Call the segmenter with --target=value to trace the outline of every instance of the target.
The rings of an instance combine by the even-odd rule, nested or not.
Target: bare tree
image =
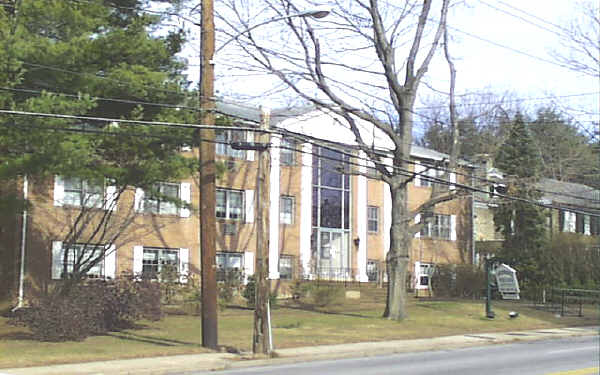
[[[443,184],[437,184],[430,198],[411,211],[408,205],[408,185],[416,176],[412,172],[411,149],[413,141],[413,113],[418,88],[437,50],[443,36],[450,0],[393,1],[363,0],[336,0],[330,3],[334,10],[327,19],[317,22],[297,17],[287,18],[264,31],[244,32],[251,25],[256,24],[266,17],[283,17],[301,11],[295,7],[300,2],[288,0],[221,0],[217,9],[222,33],[235,38],[237,49],[228,56],[227,62],[250,72],[266,72],[275,76],[299,97],[345,120],[347,127],[353,132],[358,147],[373,161],[381,179],[390,186],[392,204],[392,213],[389,251],[386,258],[388,281],[387,301],[384,317],[397,320],[405,318],[405,285],[412,239],[424,224],[424,219],[415,224],[415,217],[422,212],[430,212],[435,205],[455,198],[459,190],[452,190]],[[394,147],[391,151],[392,165],[386,165],[385,161],[367,141],[361,128],[365,122],[384,134]],[[301,5],[309,7],[321,4],[317,1],[305,0]],[[285,29],[276,29],[284,23]],[[457,165],[454,159],[448,165]]]
[[[555,59],[569,69],[594,77],[600,77],[600,14],[597,2],[588,1],[580,4],[580,14],[571,23],[567,28],[561,29],[563,36],[561,41],[564,48],[558,51],[553,52]]]

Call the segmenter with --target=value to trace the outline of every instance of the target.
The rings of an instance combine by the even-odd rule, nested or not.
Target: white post
[[[14,311],[23,307],[24,295],[24,283],[25,261],[26,238],[27,234],[27,223],[28,211],[26,207],[28,196],[28,179],[27,175],[24,175],[23,180],[23,197],[25,206],[24,207],[22,215],[22,232],[20,254],[20,271],[19,280],[18,301],[18,305],[12,310]]]

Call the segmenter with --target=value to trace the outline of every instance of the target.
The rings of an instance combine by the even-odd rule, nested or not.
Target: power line
[[[0,90],[26,93],[35,94],[41,94],[46,93],[79,99],[84,95],[88,95],[90,99],[101,101],[117,102],[119,103],[161,107],[177,109],[183,109],[195,111],[199,112],[201,110],[199,108],[182,105],[161,103],[141,101],[126,99],[111,98],[92,96],[86,93],[74,94],[67,93],[63,92],[43,90],[37,90],[24,88],[20,88],[0,87]]]
[[[504,45],[500,43],[483,38],[479,36],[448,25],[447,27],[457,32],[461,33],[470,37],[487,43],[495,46],[501,48],[511,51],[515,53],[523,55],[533,59],[566,69],[568,68],[564,65],[554,61],[543,58],[529,53],[515,48]]]
[[[399,167],[384,165],[387,168],[391,167],[396,173],[402,174],[408,177],[413,177],[418,175],[425,180],[438,184],[460,188],[464,190],[489,194],[489,191],[472,186],[455,182],[450,182],[440,178],[424,174],[424,172],[418,173]],[[188,128],[209,128],[221,130],[226,129],[231,129],[231,127],[217,126],[208,126],[189,124],[182,124],[163,122],[154,122],[130,120],[120,120],[120,122],[153,125],[177,126]],[[32,115],[32,116],[85,119],[89,120],[104,121],[110,120],[105,118],[95,118],[80,116],[28,113],[17,111],[12,111],[0,110],[0,113],[5,113],[21,115]],[[494,195],[508,200],[519,201],[536,205],[545,208],[564,210],[563,207],[547,204],[529,199],[497,193],[493,193]],[[347,160],[341,160],[331,157],[316,154],[311,151],[311,155],[350,165],[368,168],[374,168]],[[368,161],[371,159],[365,158],[361,158],[353,154],[334,148],[330,147],[328,148],[350,158]],[[568,211],[592,216],[600,217],[600,214],[595,214],[575,209],[569,208]],[[89,129],[63,129],[67,131],[95,133],[100,132]],[[260,131],[260,129],[252,128],[235,128],[235,130],[256,131]],[[315,137],[308,137],[312,139],[312,144],[323,148],[323,144],[314,143]],[[218,143],[231,145],[231,142],[224,142],[214,141],[214,143]],[[46,128],[49,130],[64,130],[57,128]],[[292,149],[297,152],[306,153],[302,150]],[[320,139],[325,143],[331,143],[331,141]],[[555,195],[564,195],[564,194],[556,192]],[[120,135],[123,133],[112,133],[116,135]],[[285,131],[280,134],[285,135]],[[411,163],[417,163],[411,160]]]
[[[538,20],[544,23],[554,27],[562,31],[568,32],[570,31],[561,26],[548,21],[536,15],[521,9],[513,6],[505,2],[500,0],[495,0],[507,7],[522,13],[528,16]]]
[[[28,66],[45,69],[51,70],[59,72],[82,76],[87,77],[91,77],[108,81],[115,83],[121,86],[131,87],[132,86],[119,80],[108,77],[103,76],[98,73],[79,72],[59,67],[36,63],[32,63],[22,60],[21,59],[21,63]],[[182,92],[146,85],[140,85],[140,87],[165,93],[181,95]]]
[[[540,29],[551,33],[560,37],[564,36],[563,35],[556,31],[548,28],[546,27],[533,22],[523,17],[502,9],[490,4],[483,0],[479,0],[480,3],[487,6],[488,7],[496,10],[497,11],[504,13],[512,17],[516,18],[536,27]],[[537,17],[535,17],[539,19],[541,18]],[[523,11],[521,10],[521,12],[525,12]]]

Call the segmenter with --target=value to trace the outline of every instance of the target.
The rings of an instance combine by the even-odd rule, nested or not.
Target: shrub
[[[334,285],[330,286],[324,285],[313,285],[310,289],[310,296],[314,305],[321,307],[325,307],[330,306],[341,301],[345,296],[345,290],[340,286]]]
[[[224,276],[226,276],[224,281],[218,283],[218,303],[221,310],[223,310],[227,305],[233,301],[234,296],[239,295],[239,289],[241,288],[242,280],[242,276],[241,272],[229,272]]]
[[[27,326],[38,339],[44,341],[59,341],[82,340],[91,335],[131,327],[134,321],[141,319],[157,320],[162,317],[160,302],[160,288],[158,284],[145,281],[137,282],[131,280],[122,279],[115,281],[108,282],[102,281],[93,281],[80,284],[63,284],[50,293],[40,296],[31,302],[31,307],[21,311],[12,318],[12,323]]]
[[[245,287],[242,293],[242,295],[246,300],[247,305],[250,307],[254,307],[256,298],[256,282],[254,276],[250,276],[248,279],[248,282]]]
[[[293,300],[294,299],[304,300],[309,294],[311,287],[310,283],[305,282],[298,280],[297,280],[291,285],[290,289],[292,296]]]
[[[477,266],[469,265],[463,265],[443,264],[441,265],[436,265],[431,279],[432,289],[435,295],[439,297],[455,297],[462,298],[467,297],[478,298],[485,287],[485,272]]]

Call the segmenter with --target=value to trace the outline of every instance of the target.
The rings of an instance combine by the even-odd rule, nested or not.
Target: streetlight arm
[[[294,14],[284,15],[286,16],[275,17],[259,23],[239,32],[235,35],[223,43],[219,48],[215,50],[215,55],[219,52],[231,42],[238,39],[243,35],[253,30],[266,24],[279,21],[293,18],[298,17],[310,17],[318,19],[326,17],[331,12],[329,9],[319,8],[320,9],[309,10]]]

